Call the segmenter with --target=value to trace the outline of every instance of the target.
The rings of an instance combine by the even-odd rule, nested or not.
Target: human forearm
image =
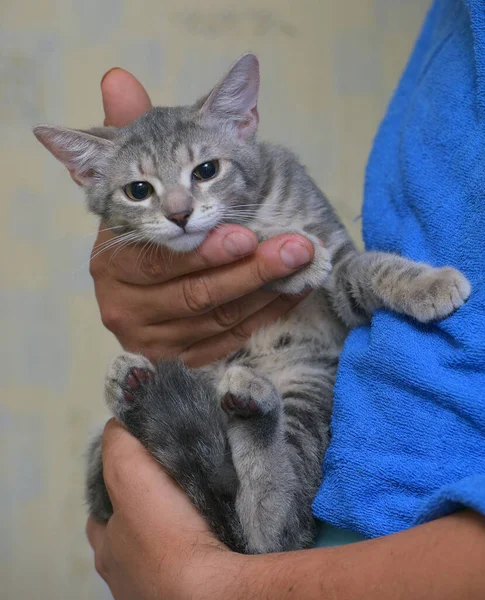
[[[184,493],[161,469],[140,443],[115,422],[111,420],[105,434],[103,450],[104,476],[115,513],[107,525],[89,520],[88,534],[96,555],[97,569],[107,582],[116,600],[157,600],[164,598],[199,600],[320,600],[482,600],[485,596],[485,518],[470,512],[463,512],[390,536],[340,547],[267,555],[250,556],[233,553],[216,540],[199,514]]]
[[[313,600],[329,598],[337,600],[419,600],[476,600],[485,598],[485,518],[470,512],[461,512],[394,535],[346,546],[270,555],[232,558],[232,567],[221,583],[225,590],[225,596],[237,600]],[[213,591],[211,599],[219,598]]]

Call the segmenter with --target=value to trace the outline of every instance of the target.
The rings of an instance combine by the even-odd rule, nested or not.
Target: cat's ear
[[[67,167],[72,177],[79,185],[84,186],[90,185],[103,170],[103,166],[114,145],[111,140],[114,128],[98,128],[88,131],[83,131],[47,125],[38,125],[33,131],[38,140],[62,163]]]
[[[227,74],[223,77],[212,91],[200,109],[201,113],[226,120],[232,120],[235,124],[238,137],[245,139],[256,132],[259,120],[257,106],[259,87],[259,62],[254,54],[249,53],[244,55],[235,63]]]

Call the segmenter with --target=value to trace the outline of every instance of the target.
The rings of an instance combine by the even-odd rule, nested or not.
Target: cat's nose
[[[184,229],[193,211],[192,209],[186,211],[169,214],[166,218],[183,229]]]

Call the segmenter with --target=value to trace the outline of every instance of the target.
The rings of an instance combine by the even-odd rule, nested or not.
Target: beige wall
[[[97,600],[110,595],[93,571],[91,554],[84,537],[83,454],[87,432],[104,414],[101,394],[102,378],[107,360],[116,352],[117,344],[101,327],[86,266],[97,222],[84,211],[81,193],[73,185],[65,171],[35,141],[28,128],[41,121],[76,126],[99,124],[102,119],[98,82],[105,70],[116,65],[133,70],[159,104],[189,102],[209,89],[225,68],[241,53],[249,49],[259,54],[262,66],[262,95],[260,106],[263,137],[291,145],[327,193],[357,240],[360,224],[353,221],[360,213],[364,164],[376,128],[426,10],[427,0],[205,0],[0,0],[0,93],[1,247],[3,287],[0,422],[0,598],[12,600]]]

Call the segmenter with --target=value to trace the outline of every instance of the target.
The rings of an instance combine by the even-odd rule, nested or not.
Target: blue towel
[[[485,0],[436,0],[432,5],[420,37],[378,133],[367,167],[363,220],[364,237],[367,249],[393,252],[437,266],[452,265],[463,271],[474,285],[471,298],[457,313],[437,324],[425,326],[397,314],[379,310],[370,325],[353,331],[346,342],[337,378],[331,443],[323,466],[324,480],[314,503],[314,515],[335,526],[354,530],[371,537],[389,534],[467,506],[485,514]]]

